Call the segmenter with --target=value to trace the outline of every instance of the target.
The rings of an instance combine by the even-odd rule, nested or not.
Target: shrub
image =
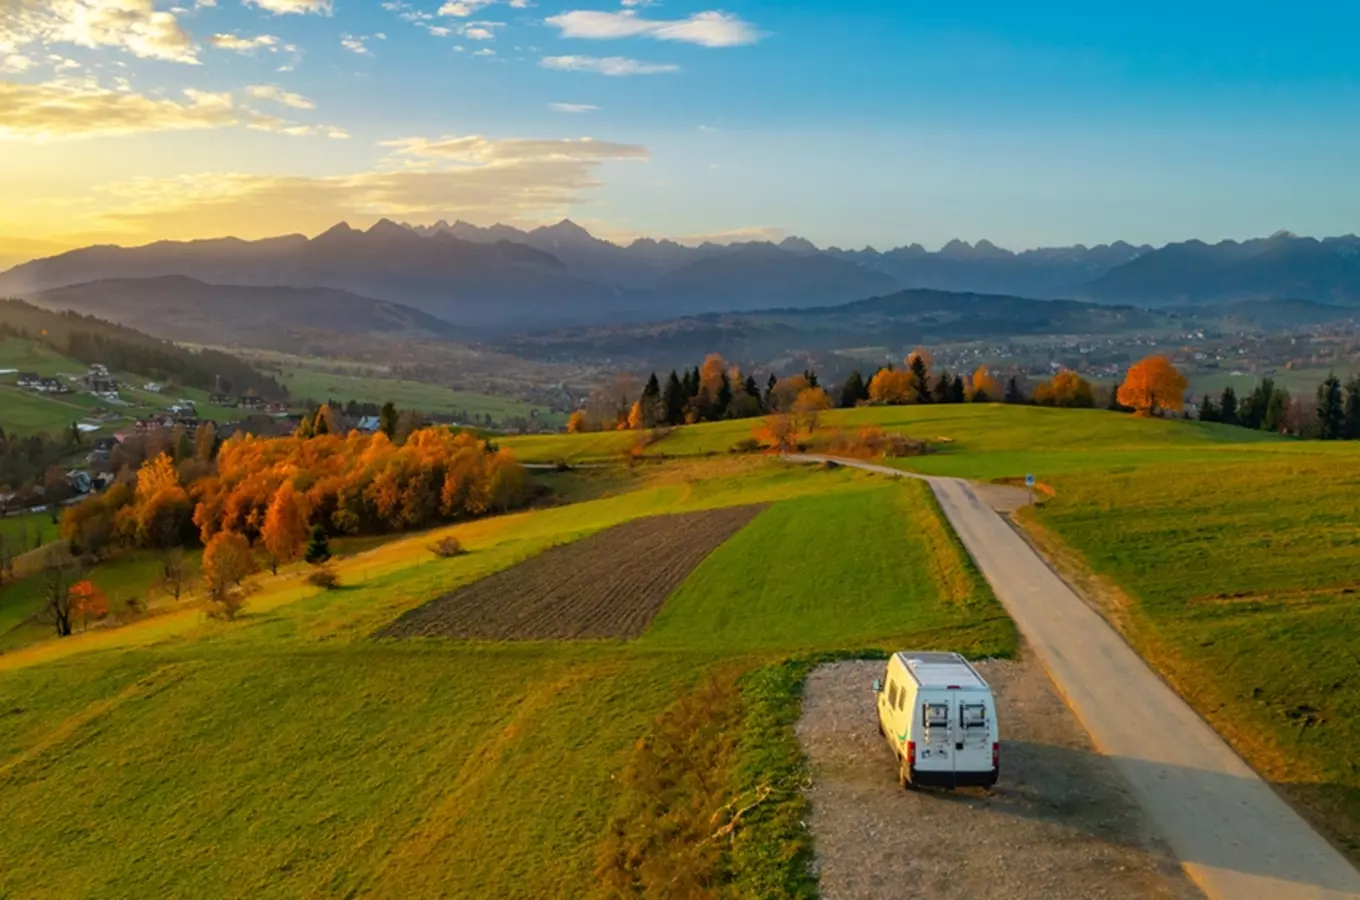
[[[749,436],[733,445],[729,448],[729,452],[735,454],[746,454],[759,452],[765,449],[765,445],[759,440],[753,436]]]
[[[462,555],[467,552],[458,539],[452,536],[447,536],[437,541],[429,547],[430,551],[436,556],[440,558],[450,558]]]
[[[334,590],[340,587],[340,580],[338,575],[330,568],[319,568],[308,575],[307,580],[308,584],[327,590]]]

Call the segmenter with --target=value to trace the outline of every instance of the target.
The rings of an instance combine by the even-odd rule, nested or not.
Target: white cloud
[[[669,73],[679,71],[679,66],[672,64],[655,64],[622,57],[598,57],[569,55],[564,56],[545,57],[539,61],[541,67],[553,70],[593,72],[608,76],[624,76]]]
[[[633,9],[616,12],[586,11],[577,10],[550,17],[545,20],[548,25],[558,28],[563,38],[612,39],[635,37],[650,37],[654,39],[690,43],[708,47],[728,47],[754,43],[762,37],[755,28],[735,15],[712,11],[698,13],[686,19],[674,20],[651,20],[639,17]]]
[[[10,54],[0,59],[0,72],[7,73],[22,73],[37,65],[37,62],[30,57],[20,54]]]
[[[438,11],[438,15],[464,18],[472,16],[479,10],[492,4],[492,0],[451,0],[442,5]]]
[[[226,127],[235,124],[236,118],[231,94],[183,90],[186,102],[153,98],[123,90],[109,90],[90,81],[76,80],[59,80],[40,84],[0,82],[0,139],[45,141],[128,134],[140,132]]]
[[[709,125],[702,124],[697,126],[698,131],[706,133],[719,133],[720,129]]]
[[[265,49],[275,52],[283,46],[279,38],[268,34],[262,34],[252,37],[243,37],[233,34],[219,33],[213,35],[208,42],[214,47],[240,53],[251,53],[258,49]]]
[[[478,57],[492,57],[496,56],[496,52],[493,50],[488,48],[484,48],[474,52],[472,55]]]
[[[446,37],[452,34],[452,29],[442,26],[427,26],[427,29],[430,34],[439,37]]]
[[[439,159],[465,164],[489,164],[511,161],[589,161],[609,159],[647,159],[650,151],[644,146],[597,140],[592,138],[542,140],[517,138],[493,139],[478,135],[468,136],[445,135],[435,139],[415,137],[383,141],[380,146],[391,148],[393,158]]]
[[[156,9],[152,0],[0,0],[0,10],[4,15],[4,24],[0,28],[0,51],[10,52],[32,45],[48,48],[57,44],[71,44],[88,48],[115,47],[139,57],[191,64],[197,64],[197,47],[180,25],[175,13]]]
[[[315,109],[316,105],[313,101],[306,97],[296,93],[286,91],[275,85],[252,85],[247,88],[248,95],[254,98],[273,101],[281,105],[296,109]]]
[[[559,102],[549,103],[549,109],[556,112],[570,114],[578,114],[599,111],[600,107],[595,105],[574,103]]]
[[[511,8],[520,9],[525,9],[532,5],[528,0],[509,0],[508,4]]]
[[[314,14],[330,16],[333,10],[332,0],[242,0],[247,4],[251,4],[276,15],[295,14]]]
[[[343,35],[340,43],[343,48],[353,53],[360,55],[372,55],[366,44],[367,37],[362,36]]]
[[[465,28],[461,34],[470,40],[487,41],[494,40],[495,36],[494,32],[487,28],[479,26]]]

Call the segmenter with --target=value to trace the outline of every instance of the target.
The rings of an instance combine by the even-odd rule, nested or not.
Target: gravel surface
[[[896,761],[876,726],[871,680],[882,675],[882,661],[852,661],[819,666],[808,679],[798,735],[810,762],[812,779],[808,794],[823,897],[828,900],[927,897],[938,900],[953,898],[1195,898],[1202,897],[1152,830],[1111,762],[1093,751],[1085,734],[1036,662],[981,662],[977,666],[994,690],[1002,736],[1001,779],[995,789],[901,790],[896,783]]]

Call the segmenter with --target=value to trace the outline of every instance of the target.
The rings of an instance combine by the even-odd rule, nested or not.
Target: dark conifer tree
[[[965,384],[961,375],[955,375],[951,385],[950,402],[955,403],[961,403],[965,402],[966,396]]]
[[[842,386],[839,399],[838,406],[842,408],[853,408],[861,399],[861,393],[867,393],[862,376],[858,370],[853,370]]]
[[[1203,397],[1200,406],[1198,420],[1206,422],[1214,422],[1220,420],[1219,411],[1209,394],[1206,393]]]
[[[690,386],[690,396],[695,397],[700,393],[702,382],[699,365],[692,368],[690,375],[691,379]]]
[[[1341,382],[1332,372],[1317,389],[1317,422],[1315,428],[1316,437],[1323,440],[1337,440],[1345,436],[1345,407]]]
[[[1004,402],[1011,404],[1020,404],[1025,402],[1025,397],[1019,387],[1018,380],[1015,376],[1011,376],[1005,389]]]
[[[1346,385],[1346,393],[1343,418],[1343,438],[1350,440],[1360,440],[1360,375],[1352,377]]]
[[[948,403],[952,402],[952,381],[948,373],[942,371],[935,384],[932,393],[934,401],[938,403]]]
[[[653,372],[646,383],[642,395],[643,401],[655,401],[659,399],[661,391],[659,380],[655,372]]]
[[[809,368],[803,374],[810,388],[817,388],[820,386],[815,371]]]
[[[668,378],[662,400],[664,410],[665,424],[673,426],[683,424],[685,403],[688,395],[685,387],[673,369]]]
[[[1239,425],[1238,402],[1234,388],[1230,385],[1225,387],[1221,395],[1218,409],[1219,421],[1228,424]]]
[[[726,418],[733,396],[732,388],[728,374],[724,372],[721,377],[719,388],[710,413],[710,419],[715,420]]]
[[[390,440],[395,440],[397,432],[399,417],[395,405],[392,401],[387,401],[381,408],[379,415],[379,430]],[[462,419],[466,421],[466,415]]]

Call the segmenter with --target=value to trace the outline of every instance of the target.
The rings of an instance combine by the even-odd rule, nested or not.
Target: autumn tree
[[[83,630],[87,628],[89,620],[103,618],[108,612],[108,602],[105,593],[87,578],[74,583],[70,588],[70,613],[72,620],[79,620]]]
[[[991,375],[987,367],[983,365],[977,368],[971,377],[968,393],[968,399],[975,403],[982,403],[998,401],[1003,397],[1001,386]]]
[[[210,422],[205,422],[198,427],[194,439],[194,455],[197,460],[206,463],[211,461],[215,456],[217,445],[216,427]]]
[[[339,434],[339,429],[335,414],[328,402],[318,408],[312,421],[312,432],[314,436],[319,436]]]
[[[291,480],[285,480],[275,492],[270,502],[261,532],[261,536],[270,559],[271,573],[277,574],[279,564],[291,562],[300,555],[308,535],[308,511],[305,497],[296,491]]]
[[[1034,390],[1033,399],[1036,404],[1047,406],[1089,408],[1094,407],[1095,403],[1094,391],[1091,383],[1072,370],[1063,370],[1047,381],[1040,383]]]
[[[234,531],[223,531],[214,535],[205,548],[202,565],[202,572],[205,589],[210,602],[214,605],[214,615],[231,621],[238,615],[245,602],[244,580],[256,570],[254,557],[249,544],[244,536]]]
[[[70,480],[62,467],[54,465],[49,467],[45,474],[42,491],[43,501],[47,508],[53,525],[59,524],[60,519],[62,502],[71,497],[74,493]]]
[[[1165,411],[1178,412],[1183,409],[1187,381],[1166,356],[1158,354],[1147,357],[1131,367],[1118,391],[1118,399],[1121,404],[1133,408],[1138,415],[1148,416],[1159,415]]]
[[[894,405],[910,403],[915,395],[911,372],[897,371],[885,367],[876,373],[869,384],[869,399],[874,403]]]
[[[825,411],[831,409],[832,405],[830,398],[821,387],[809,387],[800,392],[793,405],[793,412],[802,429],[812,434],[817,430],[820,414]]]
[[[567,431],[574,434],[583,433],[589,430],[587,416],[584,410],[579,409],[572,412],[568,419],[567,426]]]
[[[797,427],[793,417],[785,413],[776,412],[769,415],[765,418],[761,427],[754,430],[753,437],[758,441],[771,444],[776,451],[782,453],[795,451],[797,447]]]
[[[772,411],[791,413],[794,405],[802,391],[812,387],[806,374],[799,374],[778,379],[769,390],[767,398],[767,407]]]

